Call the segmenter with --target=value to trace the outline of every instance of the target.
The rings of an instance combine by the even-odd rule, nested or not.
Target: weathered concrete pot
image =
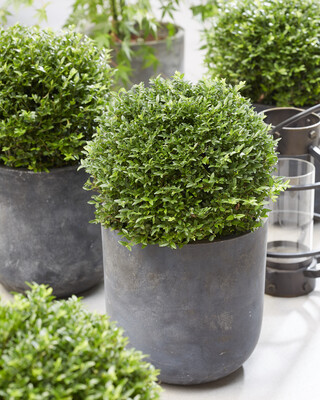
[[[52,287],[55,295],[59,297],[64,297],[87,290],[103,280],[101,235],[99,226],[88,222],[94,218],[94,207],[88,204],[91,195],[82,188],[88,176],[83,170],[77,171],[77,167],[70,167],[53,169],[49,172],[35,173],[27,170],[13,169],[2,167],[0,171],[0,281],[7,289],[22,292],[28,288],[24,282],[34,282],[47,284]]]
[[[161,370],[160,380],[167,383],[187,385],[208,382],[224,377],[238,369],[254,350],[259,337],[262,319],[266,255],[267,224],[254,232],[221,241],[190,244],[180,249],[174,250],[151,245],[143,249],[139,246],[134,246],[131,252],[118,243],[119,237],[116,232],[103,229],[103,243],[105,279],[106,312],[123,327],[130,340],[131,345],[149,355],[149,361]]]
[[[132,76],[130,78],[132,84],[138,84],[143,81],[146,86],[149,82],[149,79],[160,74],[165,78],[169,78],[177,71],[184,72],[184,30],[180,27],[177,26],[177,32],[172,38],[171,46],[168,48],[166,39],[147,42],[147,45],[151,47],[154,51],[155,56],[159,60],[159,64],[155,72],[153,67],[143,68],[144,61],[142,57],[133,57],[131,65],[133,70]],[[141,45],[138,43],[136,44],[132,44],[132,50],[136,52]]]

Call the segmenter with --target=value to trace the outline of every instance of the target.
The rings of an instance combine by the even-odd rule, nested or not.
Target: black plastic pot
[[[88,176],[83,170],[77,171],[77,167],[71,167],[54,169],[48,173],[44,172],[36,173],[29,171],[1,167],[0,175],[0,281],[7,289],[22,292],[27,288],[26,281],[48,284],[53,288],[53,293],[59,297],[65,297],[91,288],[103,279],[101,235],[99,226],[88,222],[94,218],[94,207],[88,204],[91,195],[82,188]]]
[[[132,346],[150,355],[149,361],[161,370],[160,380],[167,383],[187,385],[213,381],[228,375],[238,369],[254,350],[260,334],[262,317],[266,255],[267,224],[253,232],[221,241],[189,244],[178,250],[150,245],[143,249],[139,246],[134,246],[131,251],[118,243],[119,237],[115,231],[102,229],[105,278],[106,312],[124,328]]]

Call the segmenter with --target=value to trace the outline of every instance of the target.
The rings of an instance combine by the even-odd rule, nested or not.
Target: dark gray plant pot
[[[30,171],[1,167],[0,172],[0,281],[7,289],[22,292],[27,288],[25,281],[49,284],[53,289],[53,293],[59,297],[65,297],[91,288],[103,279],[101,235],[99,226],[88,222],[94,218],[94,207],[88,204],[90,193],[84,190],[83,186],[88,176],[83,170],[77,171],[77,167],[70,167],[55,169],[49,172],[35,173]]]
[[[315,167],[315,178],[316,182],[320,182],[320,162],[318,159],[311,156],[308,150],[310,145],[317,146],[319,147],[320,139],[320,118],[319,113],[312,113],[311,115],[304,117],[300,120],[281,130],[280,137],[281,138],[276,149],[279,153],[279,157],[292,157],[306,160],[313,163]],[[304,110],[304,108],[284,107],[272,107],[263,105],[264,109],[257,108],[255,104],[256,111],[260,112],[265,111],[266,115],[265,122],[274,126],[294,115]],[[316,213],[320,213],[320,189],[315,189],[315,202],[314,209]]]
[[[107,313],[123,327],[130,340],[131,345],[149,355],[149,361],[161,370],[160,380],[167,383],[187,385],[213,381],[228,375],[238,369],[254,350],[259,337],[262,318],[266,257],[267,223],[254,232],[221,241],[190,244],[180,249],[174,250],[151,245],[143,249],[139,246],[134,246],[131,251],[118,243],[119,237],[116,232],[103,229],[102,235],[104,260],[106,307]]]
[[[254,102],[253,107],[257,113],[259,113],[265,110],[276,107],[276,106],[262,104],[256,103],[255,104]]]
[[[183,72],[184,70],[184,31],[181,27],[177,27],[177,33],[172,38],[172,45],[168,48],[166,39],[146,43],[154,50],[155,57],[159,60],[159,64],[155,72],[153,67],[143,68],[144,60],[140,57],[133,57],[131,66],[132,64],[133,73],[130,79],[133,84],[138,84],[143,81],[148,86],[149,79],[160,74],[165,78],[171,77],[176,71]],[[132,44],[132,50],[136,52],[141,44]]]

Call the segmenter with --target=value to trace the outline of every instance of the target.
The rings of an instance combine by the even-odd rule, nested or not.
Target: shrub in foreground
[[[118,230],[132,244],[136,243],[175,247],[194,241],[205,239],[210,240],[253,230],[262,224],[266,213],[266,199],[277,193],[282,186],[277,178],[271,176],[277,160],[274,140],[268,133],[268,127],[263,121],[263,117],[254,112],[249,101],[238,92],[238,88],[227,85],[223,80],[201,80],[196,85],[186,81],[177,73],[171,80],[165,80],[159,77],[151,81],[150,88],[141,84],[113,96],[94,139],[85,147],[86,155],[83,165],[92,177],[87,183],[87,188],[97,191],[93,198],[96,208],[96,221],[105,227]]]
[[[20,399],[49,400],[97,400],[146,400],[159,399],[159,386],[155,383],[157,373],[151,365],[142,360],[142,354],[132,349],[126,349],[127,339],[123,337],[123,331],[105,316],[91,313],[85,310],[78,298],[74,296],[67,300],[55,301],[51,294],[52,290],[43,285],[39,286],[34,284],[25,297],[21,294],[15,295],[14,302],[0,305],[0,398],[4,400]]]

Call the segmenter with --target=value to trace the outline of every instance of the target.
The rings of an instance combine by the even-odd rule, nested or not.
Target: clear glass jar
[[[287,190],[281,193],[276,202],[270,202],[270,211],[268,222],[268,252],[277,253],[303,253],[312,250],[313,232],[314,194],[314,189],[309,190]],[[315,183],[315,166],[310,162],[296,158],[279,158],[277,166],[276,174],[283,177],[286,182],[288,180],[291,187]],[[313,259],[309,257],[283,258],[268,257],[267,260],[267,266],[285,269],[294,269],[308,266]]]

